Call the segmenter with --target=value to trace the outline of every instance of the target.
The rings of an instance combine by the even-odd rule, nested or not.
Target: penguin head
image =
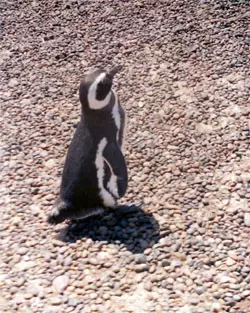
[[[104,108],[109,105],[112,95],[112,89],[111,91],[112,86],[113,78],[120,68],[121,67],[116,67],[108,72],[102,69],[99,69],[87,74],[80,84],[80,89],[79,91],[80,95],[80,99],[83,109],[99,110]]]

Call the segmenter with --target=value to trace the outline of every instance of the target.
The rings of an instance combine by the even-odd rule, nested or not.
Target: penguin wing
[[[124,157],[118,145],[112,142],[113,143],[108,143],[104,150],[103,155],[104,159],[108,166],[111,172],[111,178],[109,187],[114,190],[113,194],[117,194],[117,198],[121,198],[126,192],[128,181],[127,167],[126,164]],[[116,178],[115,180],[112,178]]]
[[[121,122],[119,131],[118,136],[118,141],[120,146],[123,152],[124,150],[125,143],[126,129],[126,113],[124,109],[119,104],[119,110],[120,118]]]
[[[70,198],[74,193],[80,192],[79,187],[89,183],[88,179],[89,175],[89,171],[91,171],[90,162],[91,164],[92,154],[93,141],[88,131],[84,128],[82,124],[80,123],[77,128],[70,145],[67,154],[64,166],[61,188],[61,194],[66,198]]]

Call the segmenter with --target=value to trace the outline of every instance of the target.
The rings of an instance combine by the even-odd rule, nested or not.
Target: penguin
[[[116,67],[109,71],[98,69],[86,75],[80,84],[79,95],[81,106],[81,118],[69,147],[66,157],[62,177],[59,197],[47,219],[48,224],[57,224],[62,222],[67,219],[72,220],[83,219],[95,215],[100,215],[104,213],[105,209],[114,209],[118,207],[118,200],[125,195],[127,189],[128,177],[126,162],[122,151],[123,151],[125,132],[125,112],[120,103],[117,94],[112,88],[113,79],[115,75],[120,69],[120,67]]]

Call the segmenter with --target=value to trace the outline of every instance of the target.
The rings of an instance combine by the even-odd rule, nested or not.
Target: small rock
[[[12,294],[16,294],[18,292],[18,288],[16,287],[11,287],[9,290],[10,293]]]
[[[250,227],[250,212],[245,212],[244,217],[244,222],[246,226]]]
[[[195,290],[198,295],[199,295],[203,294],[206,290],[207,289],[203,286],[198,286]]]
[[[213,311],[211,312],[221,312],[221,304],[219,302],[216,302],[212,303],[212,309]]]
[[[11,89],[12,88],[18,85],[18,80],[14,78],[13,78],[9,80],[8,85]]]
[[[70,298],[68,301],[68,305],[71,306],[76,307],[78,303],[78,300],[75,298]]]
[[[193,305],[195,305],[199,304],[200,301],[198,297],[194,296],[191,295],[189,299],[189,303]]]
[[[222,284],[230,282],[230,277],[225,275],[221,275],[219,278],[220,283]]]
[[[139,264],[135,266],[135,272],[138,273],[142,272],[150,270],[149,269],[149,265],[147,264]]]
[[[27,106],[31,104],[31,99],[30,99],[25,98],[21,100],[20,103],[22,106]]]
[[[21,262],[16,264],[15,267],[18,271],[24,271],[33,267],[37,264],[36,263],[32,261],[23,261]]]
[[[25,282],[25,279],[23,278],[21,278],[16,281],[16,286],[19,287],[23,286]]]
[[[0,282],[4,281],[8,276],[7,274],[0,274]]]
[[[51,160],[46,161],[44,164],[45,167],[50,168],[54,168],[57,164],[55,160],[53,159],[49,159]]]
[[[244,297],[248,297],[250,294],[250,290],[244,290],[242,293],[243,298]]]
[[[171,266],[169,265],[171,264],[170,260],[166,259],[163,259],[165,260],[161,260],[163,261],[161,262],[163,267]]]
[[[229,266],[231,266],[235,264],[236,262],[236,261],[229,257],[228,257],[226,261],[226,264]]]
[[[250,273],[250,267],[246,266],[244,266],[243,268],[242,266],[241,272],[246,273]]]
[[[64,275],[56,277],[53,281],[53,285],[56,290],[58,293],[62,293],[67,287],[69,283],[69,277],[67,275]]]
[[[151,282],[145,282],[144,285],[144,289],[148,291],[152,291],[153,286]]]
[[[147,257],[143,254],[139,254],[135,255],[135,263],[138,264],[143,264],[147,262]]]
[[[65,258],[67,259],[64,260],[64,266],[70,266],[72,263],[72,258],[69,256]]]
[[[30,206],[30,209],[32,213],[34,216],[38,216],[41,212],[41,210],[40,206],[39,206],[35,204],[34,204]]]
[[[26,293],[24,296],[25,299],[28,300],[32,298],[33,297],[32,293]]]
[[[98,295],[95,293],[91,293],[89,296],[90,299],[93,300],[98,298]]]
[[[49,301],[51,305],[58,305],[62,304],[62,299],[58,297],[52,297],[52,299],[51,297]]]
[[[144,203],[145,205],[149,205],[152,201],[152,199],[148,197],[144,198]]]
[[[233,295],[233,300],[237,302],[241,301],[242,297],[239,295]]]
[[[61,247],[65,245],[65,243],[59,240],[54,239],[51,241],[54,246],[56,246]]]
[[[12,219],[12,221],[13,225],[18,226],[22,221],[20,217],[16,216]]]
[[[173,268],[181,267],[182,263],[180,260],[172,260],[171,265],[172,269]]]
[[[22,247],[18,249],[17,253],[21,255],[25,255],[28,251],[28,249],[24,247]]]
[[[8,304],[8,303],[4,297],[0,296],[0,308],[4,308],[6,306],[7,308]]]
[[[90,262],[88,263],[95,266],[99,264],[98,260],[95,258],[89,258],[88,262]]]
[[[233,283],[229,285],[229,288],[235,290],[239,290],[240,289],[240,285],[236,284],[233,284]]]

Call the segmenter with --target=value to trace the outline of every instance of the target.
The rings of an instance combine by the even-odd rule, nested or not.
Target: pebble
[[[199,295],[203,294],[206,290],[207,289],[203,286],[198,286],[198,288],[197,286],[195,290],[198,295]]]
[[[167,259],[163,259],[165,260],[161,260],[163,261],[161,262],[163,267],[167,267],[170,266],[171,262]]]
[[[64,262],[64,266],[71,266],[72,262],[72,258],[69,256],[65,258]]]
[[[15,266],[15,270],[16,269],[19,271],[24,271],[32,268],[36,266],[36,263],[32,261],[23,261],[19,263],[18,262]]]
[[[135,266],[135,271],[136,273],[140,273],[146,271],[150,270],[149,269],[149,265],[147,264],[139,264]]]
[[[241,272],[246,273],[250,273],[250,267],[246,266],[243,266],[241,270]]]
[[[245,212],[244,217],[244,222],[246,226],[250,227],[250,212]]]
[[[12,219],[12,224],[16,226],[18,226],[22,221],[22,219],[20,217],[16,216]]]
[[[135,255],[135,263],[138,264],[143,264],[147,262],[147,257],[143,254],[137,254],[139,255]]]
[[[25,279],[22,277],[20,278],[16,281],[16,286],[19,287],[23,286],[25,282]]]
[[[250,290],[244,290],[242,293],[243,298],[244,297],[246,297],[250,296]]]
[[[52,159],[48,160],[44,163],[44,166],[50,169],[55,167],[57,163],[56,164],[56,160]]]
[[[66,275],[62,275],[57,277],[53,280],[53,285],[55,289],[58,293],[62,293],[67,287],[69,283],[69,277]]]
[[[76,307],[78,303],[78,300],[75,298],[69,298],[68,303],[69,307],[70,306]]]
[[[231,266],[235,264],[237,262],[235,260],[229,257],[228,259],[227,257],[226,264],[229,266]]]
[[[18,249],[17,253],[21,255],[25,255],[28,251],[28,249],[24,247],[20,247],[22,248]]]
[[[65,245],[66,244],[62,241],[54,239],[51,240],[53,241],[51,241],[53,245],[53,246],[57,247],[61,247]]]
[[[49,299],[49,303],[52,305],[58,305],[62,304],[62,299],[58,297],[52,297]]]
[[[212,303],[212,312],[221,312],[221,304],[219,302],[216,302]]]
[[[15,87],[19,84],[18,80],[14,78],[13,78],[9,80],[8,86],[12,88]]]

